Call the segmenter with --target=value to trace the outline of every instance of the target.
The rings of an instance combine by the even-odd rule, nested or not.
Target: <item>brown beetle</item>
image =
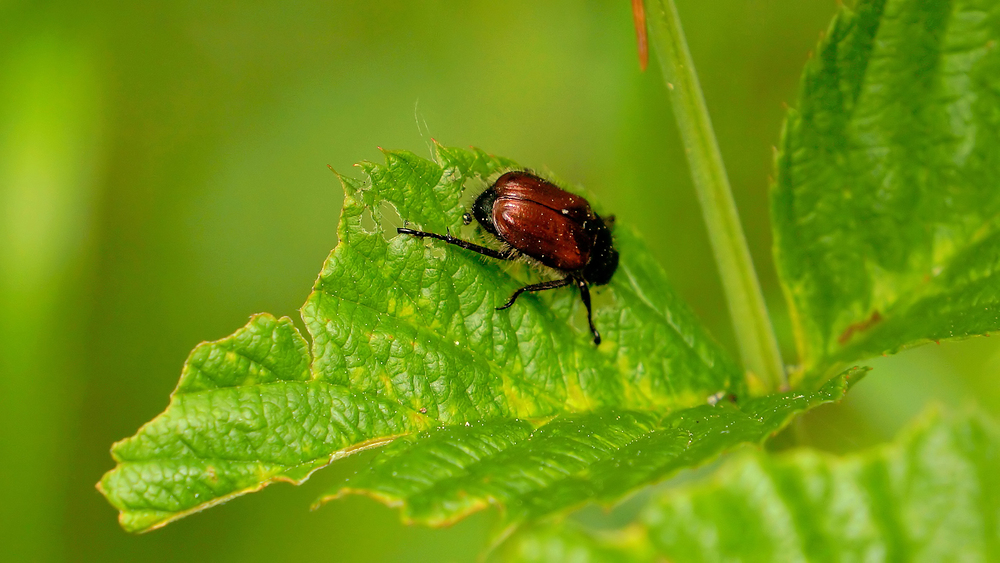
[[[617,268],[619,256],[613,245],[610,227],[614,220],[613,215],[604,220],[594,212],[585,198],[568,192],[545,180],[526,171],[512,171],[502,175],[475,200],[471,212],[464,215],[464,224],[470,224],[473,218],[488,232],[506,246],[503,250],[496,250],[444,235],[405,228],[397,229],[398,233],[437,239],[496,259],[509,260],[526,257],[565,274],[564,278],[525,286],[515,291],[499,310],[510,308],[521,293],[553,289],[576,283],[587,312],[589,325],[597,345],[602,339],[593,324],[588,284],[601,285],[608,283]]]

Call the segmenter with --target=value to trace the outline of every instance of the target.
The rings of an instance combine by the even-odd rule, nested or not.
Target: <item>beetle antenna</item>
[[[598,331],[595,327],[592,318],[592,310],[589,289],[585,280],[577,277],[576,282],[580,290],[581,299],[586,307],[589,326],[594,338],[594,344],[598,346],[602,340]]]

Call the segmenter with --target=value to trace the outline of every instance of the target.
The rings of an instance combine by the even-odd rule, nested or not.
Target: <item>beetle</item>
[[[423,238],[433,238],[498,260],[513,260],[524,257],[564,274],[562,278],[524,286],[516,290],[499,310],[510,308],[522,293],[549,290],[576,284],[587,311],[588,322],[595,344],[600,344],[601,337],[593,322],[588,284],[603,285],[610,281],[618,266],[619,254],[614,247],[611,230],[614,215],[603,219],[594,212],[586,199],[566,191],[528,171],[514,170],[503,174],[475,200],[470,213],[463,214],[463,221],[467,226],[474,218],[483,229],[502,244],[503,250],[497,250],[455,238],[449,232],[445,235],[399,227],[397,233]]]

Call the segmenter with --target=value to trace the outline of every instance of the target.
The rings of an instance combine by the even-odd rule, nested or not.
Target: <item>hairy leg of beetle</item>
[[[589,326],[594,338],[594,344],[596,345],[600,344],[601,340],[600,334],[593,324],[590,294],[586,281],[582,279],[577,279],[576,282],[580,290],[581,298],[586,308]]]
[[[504,305],[495,309],[499,310],[503,310],[512,306],[519,295],[526,291],[533,292],[558,288],[570,285],[572,278],[564,278],[566,279],[547,281],[522,287],[515,291]]]
[[[406,234],[420,238],[432,238],[438,240],[469,250],[479,253],[486,256],[502,260],[512,260],[517,258],[518,254],[511,252],[502,252],[452,237],[450,234],[444,235],[405,228],[397,228],[397,233],[402,234]]]

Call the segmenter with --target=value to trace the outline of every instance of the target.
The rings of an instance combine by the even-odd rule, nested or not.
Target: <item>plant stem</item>
[[[778,346],[742,229],[721,155],[703,96],[673,0],[647,0],[651,38],[668,88],[715,257],[722,281],[743,363],[751,379],[756,376],[768,391],[774,391],[787,384]],[[751,380],[751,390],[761,386]]]

